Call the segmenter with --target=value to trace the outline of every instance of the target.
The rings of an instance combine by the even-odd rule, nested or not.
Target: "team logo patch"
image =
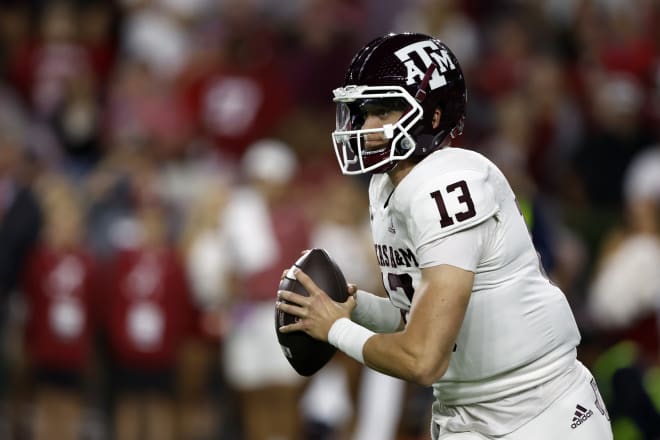
[[[443,74],[448,71],[457,69],[447,50],[445,50],[432,41],[420,41],[404,47],[396,51],[395,54],[404,64],[407,70],[407,86],[422,80],[426,72],[431,65],[435,63],[439,67],[432,74],[429,80],[429,87],[431,91],[448,84]]]
[[[575,412],[572,420],[571,427],[573,429],[575,429],[585,422],[587,421],[587,419],[593,415],[593,411],[591,409],[587,409],[577,403]]]

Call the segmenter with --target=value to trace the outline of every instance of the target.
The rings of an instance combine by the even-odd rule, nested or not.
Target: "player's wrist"
[[[352,321],[348,318],[340,318],[333,323],[328,333],[328,342],[354,359],[363,364],[365,363],[363,353],[364,347],[368,339],[376,333]]]
[[[351,319],[357,323],[373,331],[381,333],[392,332],[396,331],[400,328],[401,322],[401,312],[392,304],[388,298],[381,297],[366,291],[358,290],[354,295],[356,303],[356,306],[351,313]]]

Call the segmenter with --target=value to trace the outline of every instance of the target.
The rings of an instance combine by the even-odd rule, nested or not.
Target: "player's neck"
[[[394,187],[397,187],[398,185],[407,175],[414,167],[415,163],[409,161],[403,160],[405,161],[400,161],[398,165],[392,170],[388,172],[391,181]]]

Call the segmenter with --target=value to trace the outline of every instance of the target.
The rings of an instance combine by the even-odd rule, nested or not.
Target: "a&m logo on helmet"
[[[396,51],[394,55],[403,62],[407,70],[407,85],[411,85],[422,80],[430,66],[435,63],[438,68],[433,71],[428,83],[430,90],[434,90],[445,85],[447,82],[443,74],[448,71],[457,69],[451,58],[448,51],[442,48],[434,40],[426,40],[415,42]],[[421,69],[419,64],[420,60],[423,65]],[[417,60],[413,59],[413,55],[416,55]]]

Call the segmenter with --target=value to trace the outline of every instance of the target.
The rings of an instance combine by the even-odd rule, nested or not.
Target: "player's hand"
[[[309,296],[305,296],[289,291],[279,291],[277,309],[290,314],[299,318],[297,322],[280,327],[280,332],[287,333],[297,331],[303,331],[315,338],[327,342],[330,328],[335,321],[343,317],[350,318],[350,314],[356,304],[354,294],[350,294],[351,289],[349,287],[349,297],[345,303],[334,302],[323,290],[319,288],[309,276],[297,268],[293,273],[309,294]],[[292,304],[288,304],[280,300],[286,300]]]

